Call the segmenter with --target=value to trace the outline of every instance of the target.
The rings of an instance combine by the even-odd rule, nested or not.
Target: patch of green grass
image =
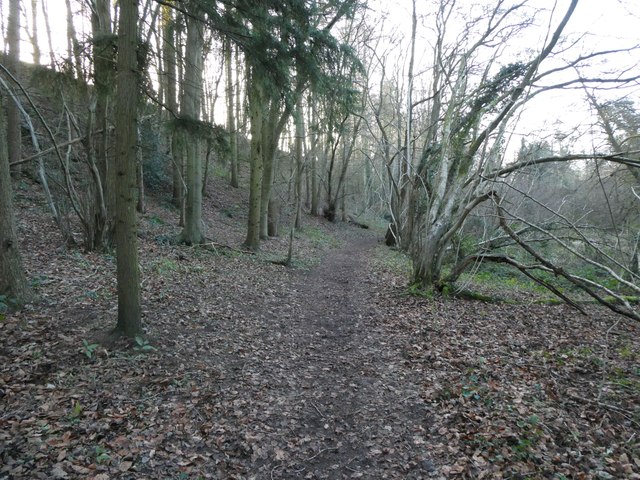
[[[622,359],[632,360],[638,355],[638,351],[634,350],[631,344],[626,344],[618,349],[618,353]]]
[[[152,268],[159,274],[164,275],[169,273],[178,270],[178,265],[176,261],[171,259],[165,258],[161,258],[154,263]]]
[[[167,224],[164,220],[156,215],[152,215],[147,218],[147,220],[151,225],[160,226]]]
[[[415,282],[408,285],[407,290],[407,294],[409,295],[421,297],[429,299],[433,299],[436,293],[433,288],[424,288],[419,282]]]
[[[556,298],[551,292],[544,287],[523,275],[518,271],[503,265],[485,264],[478,271],[471,273],[464,273],[461,277],[460,282],[463,283],[467,282],[488,287],[488,288],[503,289],[511,291],[515,291],[535,293],[544,297],[542,303],[553,302]],[[563,291],[563,285],[558,285],[558,280],[551,277],[547,279],[561,291]],[[544,279],[547,275],[547,272],[541,272],[536,274]]]
[[[315,227],[305,227],[296,233],[295,237],[299,239],[303,238],[308,240],[311,244],[317,248],[337,248],[342,244],[338,239],[319,228]]]
[[[401,251],[389,248],[383,245],[378,245],[374,251],[373,261],[374,267],[388,271],[409,278],[412,272],[412,265],[411,260],[407,254]]]
[[[5,295],[0,295],[0,315],[4,316],[9,310],[10,299]]]
[[[640,303],[640,298],[639,296],[635,296],[621,295],[621,298],[625,300],[627,302],[631,304],[636,304]],[[606,296],[605,295],[604,300],[613,304],[622,304],[622,301],[612,296]]]
[[[365,224],[369,226],[371,230],[377,233],[382,234],[386,233],[390,221],[378,215],[370,213],[366,213],[357,217],[358,221]]]
[[[30,284],[32,288],[36,289],[42,286],[48,279],[49,278],[45,275],[39,275],[30,279]]]
[[[638,376],[639,371],[634,372],[629,372],[622,368],[616,367],[611,370],[608,377],[609,381],[613,383],[621,386],[636,392],[640,393],[640,379]]]
[[[602,285],[607,288],[614,291],[618,290],[620,286],[620,282],[614,278],[608,275],[600,269],[599,269],[592,265],[585,265],[575,271],[575,274],[579,276]]]

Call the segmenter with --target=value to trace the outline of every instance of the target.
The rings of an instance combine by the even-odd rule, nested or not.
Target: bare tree
[[[234,85],[233,72],[233,50],[231,41],[227,38],[224,45],[225,57],[226,81],[227,117],[227,128],[229,133],[230,143],[230,185],[235,188],[239,187],[238,172],[238,140],[237,121],[234,108],[235,102],[235,90],[240,87]]]
[[[41,51],[40,46],[38,40],[38,20],[37,22],[38,14],[38,4],[37,0],[31,0],[30,8],[31,18],[31,30],[29,34],[29,37],[32,49],[32,55],[33,61],[35,65],[39,65],[41,61]]]
[[[431,17],[431,66],[410,77],[415,83],[408,82],[409,92],[401,93],[399,75],[388,75],[390,57],[372,49],[370,57],[377,66],[377,92],[374,83],[367,86],[369,110],[364,114],[367,135],[373,139],[377,149],[368,153],[373,171],[386,170],[387,183],[381,183],[389,202],[393,219],[388,237],[410,253],[414,267],[414,281],[426,288],[442,289],[478,260],[501,261],[530,274],[522,259],[502,255],[499,244],[519,247],[522,256],[540,264],[548,272],[570,267],[542,263],[535,254],[547,261],[551,261],[529,244],[546,239],[560,251],[573,245],[558,243],[567,236],[580,243],[594,263],[572,253],[571,267],[578,268],[563,279],[610,308],[620,301],[622,313],[628,314],[632,311],[620,296],[623,291],[633,292],[637,281],[619,253],[602,248],[602,239],[576,232],[585,225],[572,218],[549,204],[534,205],[536,197],[526,190],[517,191],[517,184],[503,179],[517,172],[531,172],[546,165],[582,160],[598,165],[608,161],[634,169],[638,164],[628,145],[606,152],[549,154],[519,161],[505,167],[505,143],[524,106],[533,99],[551,90],[589,85],[619,86],[637,81],[638,76],[629,71],[617,75],[589,77],[580,73],[587,63],[627,50],[581,52],[571,59],[571,42],[563,43],[564,32],[578,4],[577,0],[571,1],[559,18],[550,20],[551,27],[537,52],[532,50],[504,62],[503,57],[516,38],[534,28],[529,4],[503,1],[478,9],[477,17],[464,16],[462,5],[454,0],[441,0]],[[477,242],[473,250],[457,256],[454,247],[465,228],[468,232],[474,224],[493,234],[490,239]],[[620,291],[604,290],[579,274],[579,268],[591,268],[620,285]],[[516,211],[511,200],[527,205],[543,219],[555,218],[553,227]],[[443,274],[443,263],[462,260],[450,276]],[[631,254],[630,243],[616,242],[618,250]],[[508,228],[519,234],[522,223],[528,235],[510,236]],[[407,42],[410,73],[411,69],[411,47],[414,35]],[[557,224],[564,224],[562,233],[556,232]],[[542,275],[537,278],[554,288]],[[612,258],[605,261],[600,257],[605,254]],[[460,21],[465,30],[457,30]],[[625,285],[616,276],[631,283]]]

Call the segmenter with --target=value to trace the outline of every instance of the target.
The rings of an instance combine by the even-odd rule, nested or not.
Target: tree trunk
[[[137,196],[136,211],[140,213],[145,213],[145,196],[144,177],[144,173],[142,153],[141,149],[137,148],[136,169],[136,174]],[[140,130],[138,124],[138,142],[140,142],[140,136],[141,138]]]
[[[35,65],[40,65],[41,61],[41,52],[38,40],[38,21],[37,23],[38,0],[31,0],[31,13],[32,31],[30,37],[32,47],[33,61]]]
[[[46,1],[40,1],[44,22],[48,45],[49,49],[50,61],[50,65],[51,69],[55,69],[56,62],[54,50],[48,12],[47,10]]]
[[[422,287],[427,288],[434,286],[438,287],[441,279],[442,269],[442,263],[444,255],[444,248],[447,247],[441,243],[446,230],[446,225],[441,222],[431,226],[423,238],[413,244],[414,251],[412,256],[413,258],[413,272],[414,282],[419,283]]]
[[[229,134],[230,144],[229,142],[231,156],[230,161],[230,185],[235,188],[239,187],[238,178],[238,147],[237,143],[238,137],[235,120],[234,109],[234,91],[232,69],[232,47],[230,39],[225,39],[225,57],[226,79],[227,116],[227,127]]]
[[[70,71],[75,70],[76,78],[82,80],[84,77],[82,66],[82,61],[80,53],[81,49],[79,42],[78,43],[75,27],[73,21],[73,14],[70,0],[65,0],[67,16],[67,23],[68,59],[67,59]]]
[[[204,243],[205,239],[202,221],[202,162],[199,136],[196,126],[199,119],[202,96],[202,88],[203,52],[204,41],[201,21],[193,16],[197,12],[191,11],[191,15],[187,16],[187,36],[185,72],[181,110],[181,121],[186,123],[184,128],[187,140],[184,146],[185,150],[186,177],[187,191],[185,209],[185,224],[179,238],[180,242],[190,245]]]
[[[355,148],[355,144],[358,137],[361,117],[354,121],[352,134],[349,140],[348,144],[342,143],[342,162],[337,180],[338,181],[334,182],[335,172],[337,165],[336,157],[339,144],[344,132],[346,132],[347,117],[343,121],[340,127],[339,136],[331,143],[333,144],[327,177],[327,207],[325,213],[325,217],[331,221],[335,220],[341,194],[344,190],[343,186],[346,179],[347,170]]]
[[[280,201],[275,198],[270,198],[268,206],[268,221],[267,225],[268,229],[268,237],[278,237],[279,235],[280,206]]]
[[[173,9],[167,5],[163,5],[163,44],[162,49],[165,74],[164,76],[165,86],[166,104],[169,111],[169,116],[172,118],[178,114],[177,96],[176,37],[176,30],[175,26],[176,22]],[[181,207],[184,195],[182,169],[182,155],[179,144],[178,135],[175,128],[170,128],[170,142],[172,181],[172,203],[177,207]]]
[[[296,161],[295,184],[295,228],[299,230],[302,226],[302,196],[303,174],[304,163],[303,152],[303,144],[305,135],[304,128],[304,113],[302,107],[302,97],[299,98],[296,104],[295,121],[295,153]]]
[[[269,110],[262,127],[263,157],[263,173],[261,189],[261,204],[260,233],[261,239],[268,239],[268,216],[269,212],[268,208],[273,184],[275,156],[277,151],[278,137],[276,130],[276,126],[278,109],[274,100],[271,100]]]
[[[236,69],[235,67],[236,77],[235,100],[235,113],[236,139],[240,133],[246,133],[246,121],[247,113],[246,106],[243,102],[243,96],[241,95],[240,80],[243,70],[243,63],[241,59],[239,46],[236,45],[235,51]],[[246,99],[247,95],[245,87],[244,98]]]
[[[9,13],[7,31],[8,55],[7,68],[16,78],[20,77],[19,73],[20,59],[20,0],[10,0],[9,5]],[[21,160],[21,128],[20,113],[17,105],[13,102],[8,102],[6,107],[7,111],[7,133],[8,155],[9,163],[13,163]],[[22,164],[18,164],[13,167],[12,172],[15,176],[20,176],[22,169]]]
[[[141,332],[141,311],[136,219],[136,170],[138,83],[137,62],[137,17],[138,7],[137,0],[120,0],[120,9],[116,84],[117,94],[115,123],[116,127],[116,217],[115,238],[117,265],[118,317],[116,331],[132,338]]]
[[[317,115],[315,101],[311,98],[311,145],[310,164],[311,186],[311,215],[318,215],[319,205],[319,184],[318,180],[317,157],[318,135]]]
[[[264,123],[265,97],[264,88],[254,70],[249,80],[248,91],[250,113],[251,135],[250,178],[249,191],[249,205],[247,235],[244,245],[250,249],[255,250],[259,249],[260,239],[261,201],[263,177],[263,156],[262,128]]]
[[[6,111],[4,94],[0,93],[0,295],[6,295],[20,305],[31,299],[31,293],[26,278],[18,246],[14,218],[12,193],[8,153],[3,140],[7,134],[6,121],[5,117]]]
[[[92,226],[93,248],[102,249],[110,245],[113,237],[115,202],[114,188],[115,178],[113,168],[108,159],[109,143],[110,136],[109,129],[110,104],[113,91],[115,46],[112,39],[111,18],[111,0],[95,0],[91,18],[93,35],[93,55],[95,96],[95,132],[88,133],[95,138],[95,157],[100,179],[100,184],[94,183],[93,187]]]

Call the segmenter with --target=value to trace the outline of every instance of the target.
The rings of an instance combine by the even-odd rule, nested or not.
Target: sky
[[[581,47],[585,52],[595,49],[613,49],[640,43],[640,0],[581,0],[566,30],[573,37],[582,36]],[[586,106],[583,91],[573,90],[546,94],[532,101],[523,114],[514,132],[513,143],[518,146],[523,136],[529,137],[533,131],[559,139],[563,135],[555,135],[556,130],[563,134],[579,132],[581,148],[587,148],[585,132],[593,117]],[[387,11],[386,30],[406,35],[410,32],[411,0],[370,0],[369,5],[372,13]],[[415,72],[426,71],[429,63],[431,25],[434,0],[416,0],[421,18],[418,28],[417,63]],[[65,56],[67,42],[65,0],[38,0],[39,7],[44,1],[48,11],[56,56]],[[510,47],[514,52],[524,48],[540,46],[541,42],[540,32],[545,32],[549,16],[542,11],[533,18],[540,28],[536,29],[516,40]],[[640,52],[634,54],[610,55],[599,68],[621,71],[634,64],[637,75]],[[549,11],[556,8],[555,21],[564,13],[569,0],[529,0],[532,11],[539,9]],[[42,62],[48,62],[49,56],[43,17],[38,11]],[[494,0],[458,0],[458,6],[466,11],[473,5],[495,5]],[[627,92],[598,92],[599,98],[606,99],[613,95],[630,94],[632,98],[637,98],[640,106],[640,96],[638,87]],[[25,61],[31,61],[31,46],[27,43],[22,44],[22,56]],[[89,25],[76,22],[79,38],[88,33]],[[4,32],[8,0],[0,0]],[[399,58],[406,58],[406,42],[395,55]],[[72,0],[74,11],[79,10],[80,0]],[[27,0],[22,1],[28,7],[32,3]],[[398,65],[400,69],[405,68],[407,63]],[[577,125],[582,125],[578,131]]]
[[[531,101],[523,111],[507,149],[513,156],[519,147],[522,138],[529,140],[535,135],[547,138],[558,147],[574,143],[573,148],[586,151],[603,148],[602,137],[591,135],[594,117],[587,104],[584,93],[580,88],[545,93]],[[573,39],[581,37],[581,41],[564,58],[573,58],[577,52],[586,53],[598,50],[608,50],[640,44],[640,0],[581,0],[564,32]],[[537,27],[528,29],[524,35],[510,42],[508,49],[513,52],[511,58],[505,55],[503,63],[521,59],[516,53],[528,48],[540,49],[548,30],[550,12],[555,8],[551,25],[555,27],[569,4],[569,0],[529,0],[531,11],[542,10],[533,19]],[[371,0],[370,5],[375,11],[387,13],[386,30],[403,33],[409,39],[412,0]],[[640,49],[634,52],[607,56],[582,72],[584,76],[598,76],[604,71],[622,72],[632,67],[630,74],[640,75]],[[416,51],[416,61],[429,63],[432,41],[430,27],[433,23],[433,0],[417,0],[418,13],[423,15],[418,27],[418,37]],[[640,106],[640,86],[637,82],[632,88],[624,90],[595,92],[599,100],[611,99],[628,94]],[[494,1],[474,2],[467,0],[458,0],[458,5],[466,11],[474,4],[495,5]],[[408,55],[400,53],[400,68],[406,69]],[[464,30],[464,25],[458,25],[454,30]],[[405,42],[402,52],[408,52]],[[428,82],[429,72],[425,71],[425,77]],[[563,64],[558,58],[555,65]],[[427,65],[421,70],[429,70]]]

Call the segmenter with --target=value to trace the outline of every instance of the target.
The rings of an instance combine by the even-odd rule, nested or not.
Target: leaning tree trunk
[[[194,15],[188,15],[187,20],[187,35],[185,75],[181,113],[182,128],[187,140],[184,145],[185,151],[186,177],[187,191],[185,209],[185,225],[179,237],[179,242],[191,245],[204,243],[205,239],[202,221],[202,162],[198,130],[197,126],[201,109],[203,57],[202,51],[204,44],[202,24]]]
[[[19,305],[29,300],[31,295],[19,251],[14,220],[10,171],[5,139],[7,134],[5,115],[6,115],[5,96],[0,92],[0,295],[5,295],[13,299]]]
[[[118,71],[116,83],[117,96],[116,107],[116,161],[115,165],[117,181],[115,186],[116,196],[116,217],[115,238],[117,266],[118,318],[116,330],[129,337],[133,337],[141,332],[141,312],[136,220],[136,170],[138,86],[136,48],[137,44],[137,15],[138,9],[137,0],[120,0],[120,11],[117,65]]]

